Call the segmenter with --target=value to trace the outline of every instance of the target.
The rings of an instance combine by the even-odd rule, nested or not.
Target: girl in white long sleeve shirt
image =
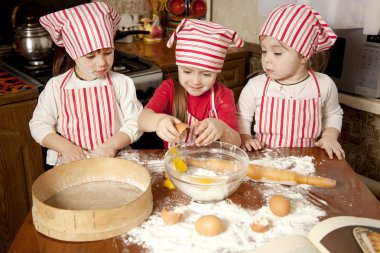
[[[341,160],[345,155],[341,146],[337,140],[341,129],[343,111],[339,106],[337,88],[332,80],[327,75],[315,72],[310,69],[308,61],[312,54],[325,50],[332,46],[336,40],[336,36],[317,12],[308,6],[304,5],[287,4],[278,7],[270,14],[261,31],[260,40],[262,51],[262,66],[266,73],[250,80],[242,91],[238,102],[237,113],[242,144],[244,150],[260,149],[264,147],[311,147],[316,146],[325,149],[331,160],[334,154]],[[250,136],[253,123],[254,137]]]
[[[132,79],[126,76],[110,71],[114,60],[114,36],[120,20],[119,14],[108,4],[101,2],[92,2],[46,15],[40,18],[40,23],[50,34],[54,42],[57,46],[56,50],[63,47],[68,56],[62,62],[56,56],[54,66],[59,66],[63,62],[69,63],[72,67],[49,81],[41,94],[30,124],[31,133],[35,140],[43,146],[48,148],[47,163],[53,165],[83,159],[87,157],[112,157],[116,155],[117,151],[129,145],[140,137],[141,133],[138,128],[137,121],[142,108],[141,103],[137,100],[135,88]]]

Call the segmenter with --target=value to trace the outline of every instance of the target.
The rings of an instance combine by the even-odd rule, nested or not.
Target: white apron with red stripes
[[[261,102],[260,113],[258,116],[259,128],[259,132],[257,137],[260,141],[265,143],[269,148],[274,147],[313,147],[315,143],[315,139],[320,135],[321,129],[322,105],[319,84],[313,72],[309,70],[309,75],[314,79],[317,90],[317,97],[306,99],[280,98],[265,96],[271,79],[268,77],[264,88]]]
[[[197,118],[192,115],[191,115],[189,111],[187,111],[187,117],[188,121],[187,124],[189,125],[190,129],[187,133],[187,135],[183,138],[182,143],[189,143],[194,142],[197,137],[194,132],[195,130],[196,129],[190,127],[193,126],[195,121],[196,122],[199,121]],[[218,117],[215,105],[215,101],[214,96],[215,98],[213,86],[211,89],[211,94],[210,99],[211,109],[209,115],[210,118],[218,118]],[[180,143],[169,143],[168,146],[170,148],[176,145]]]
[[[107,78],[108,84],[101,87],[89,87],[77,89],[66,89],[67,81],[74,71],[73,67],[63,80],[60,86],[60,92],[62,112],[62,136],[86,150],[92,151],[99,145],[103,143],[115,133],[116,119],[116,104],[114,96],[114,92],[112,82],[109,73],[107,73]]]

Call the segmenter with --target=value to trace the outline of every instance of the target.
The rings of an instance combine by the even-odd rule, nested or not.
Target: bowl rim
[[[169,158],[172,154],[172,149],[180,147],[198,147],[193,143],[184,143],[174,146],[167,151],[164,156],[164,168],[169,178],[173,178],[187,184],[197,186],[218,186],[231,183],[237,181],[242,181],[245,177],[247,173],[248,169],[249,159],[248,154],[243,150],[241,148],[229,143],[217,141],[215,141],[205,146],[201,146],[198,148],[206,148],[217,143],[222,147],[226,145],[234,149],[238,150],[244,155],[243,160],[243,168],[238,170],[223,174],[217,175],[193,175],[177,171],[170,166],[167,166],[167,162]],[[222,179],[226,180],[218,182],[210,183],[198,183],[190,180],[192,179],[196,180],[199,179],[209,179],[213,180]],[[187,175],[184,179],[183,175]],[[234,178],[235,174],[237,179]],[[235,180],[228,180],[230,179],[235,179]]]

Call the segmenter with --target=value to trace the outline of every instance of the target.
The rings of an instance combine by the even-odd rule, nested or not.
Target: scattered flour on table
[[[297,234],[306,235],[311,228],[318,222],[318,218],[325,215],[324,211],[310,204],[297,193],[291,192],[288,187],[278,186],[277,191],[290,199],[292,203],[292,211],[288,216],[282,217],[277,217],[272,214],[266,205],[257,210],[247,210],[227,200],[214,203],[203,204],[192,202],[187,205],[176,207],[173,211],[183,213],[184,217],[182,222],[170,226],[163,223],[160,213],[155,213],[144,223],[140,226],[132,230],[127,234],[123,235],[123,239],[126,244],[133,243],[139,244],[153,252],[159,253],[168,252],[240,252],[255,248],[266,242],[276,238],[292,234]],[[214,214],[223,220],[225,226],[225,230],[222,234],[212,237],[204,237],[197,234],[194,225],[197,219],[203,215]],[[271,221],[272,227],[266,233],[255,233],[250,228],[250,224],[259,217],[266,217]],[[273,195],[273,192],[266,192],[266,197]]]
[[[250,210],[242,208],[228,200],[212,203],[203,203],[191,202],[187,205],[174,207],[173,211],[183,213],[183,221],[174,225],[165,225],[159,212],[152,214],[147,221],[140,226],[135,228],[126,234],[122,235],[123,242],[127,245],[131,243],[135,243],[141,245],[150,252],[158,253],[177,252],[208,252],[221,252],[225,253],[230,252],[240,252],[258,247],[264,243],[276,238],[288,235],[295,234],[307,235],[311,228],[319,222],[319,218],[326,215],[325,211],[313,205],[309,202],[293,187],[289,187],[278,184],[266,184],[267,187],[263,187],[262,193],[267,203],[270,197],[275,194],[281,194],[287,197],[291,201],[292,209],[289,215],[284,217],[278,217],[272,214],[268,206],[264,204],[259,210]],[[286,168],[290,167],[295,171],[305,174],[313,174],[315,170],[312,160],[313,158],[308,156],[302,157],[269,158],[269,156],[258,160],[251,160],[252,163],[280,168]],[[226,229],[223,233],[213,237],[206,237],[198,235],[195,229],[194,225],[197,219],[203,215],[214,214],[223,220]],[[272,226],[267,232],[263,233],[252,232],[249,225],[260,217],[264,217],[270,220]]]
[[[279,169],[288,169],[288,168],[298,173],[306,175],[310,175],[315,173],[315,168],[313,162],[314,157],[310,156],[291,156],[274,158],[270,156],[271,155],[268,152],[264,153],[265,157],[255,160],[251,160],[250,163],[253,163],[259,165],[271,167]]]

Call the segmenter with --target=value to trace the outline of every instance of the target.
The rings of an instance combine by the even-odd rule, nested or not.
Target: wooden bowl
[[[143,167],[134,162],[115,158],[93,158],[60,165],[40,175],[33,184],[32,189],[33,206],[32,210],[33,222],[37,231],[49,237],[65,241],[92,241],[105,239],[121,235],[144,222],[151,214],[153,206],[153,197],[151,191],[151,178],[149,172]]]

